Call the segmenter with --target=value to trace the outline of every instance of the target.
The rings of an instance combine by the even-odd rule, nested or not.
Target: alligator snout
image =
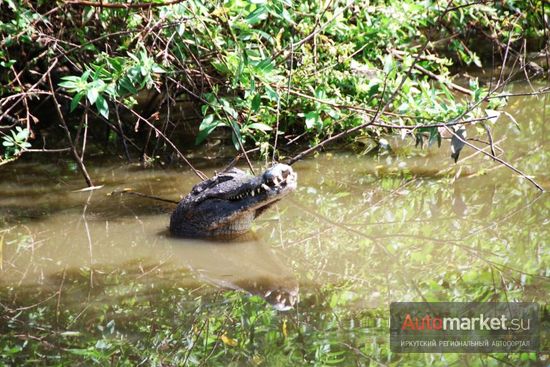
[[[280,289],[270,290],[265,293],[264,297],[269,303],[273,305],[276,310],[281,311],[287,311],[293,308],[296,304],[298,300],[298,286],[292,289]]]
[[[250,227],[254,219],[272,205],[297,188],[297,175],[290,166],[283,164],[276,164],[263,173],[255,177],[247,174],[238,168],[232,168],[194,186],[190,193],[180,202],[172,214],[170,221],[170,230],[173,235],[185,237],[216,237],[231,238],[246,232]]]
[[[297,175],[291,167],[287,165],[283,164],[277,164],[270,168],[264,173],[263,178],[267,185],[271,186],[280,187],[284,187],[293,190],[296,188],[297,182]]]

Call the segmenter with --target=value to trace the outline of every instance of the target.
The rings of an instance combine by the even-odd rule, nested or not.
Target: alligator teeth
[[[270,190],[269,186],[265,185],[267,184],[262,184],[261,186],[264,190],[269,191]]]
[[[277,187],[278,186],[280,185],[279,179],[277,177],[273,177],[273,181]]]
[[[255,196],[255,192],[253,190],[251,193],[252,198],[253,197]]]

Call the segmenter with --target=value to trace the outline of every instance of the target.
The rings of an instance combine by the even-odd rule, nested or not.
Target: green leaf
[[[103,355],[101,352],[93,349],[79,349],[73,348],[75,349],[67,349],[68,352],[75,355],[87,357],[91,358],[100,359]]]
[[[119,83],[120,88],[124,89],[127,92],[133,94],[137,94],[138,92],[136,88],[135,88],[133,84],[130,80],[128,76],[126,76],[120,80]]]
[[[305,121],[306,127],[309,129],[313,129],[311,128],[322,126],[322,122],[319,113],[316,111],[310,111],[312,112],[308,112],[305,116]]]
[[[229,121],[232,126],[233,133],[232,136],[232,140],[234,144],[236,150],[239,150],[241,144],[244,144],[244,142],[241,134],[239,125],[233,121]]]
[[[200,131],[199,132],[195,140],[195,144],[197,145],[204,141],[210,134],[213,130],[217,128],[219,126],[216,124],[212,125],[211,125],[204,129]]]
[[[156,64],[154,64],[151,69],[153,73],[164,73],[166,72],[163,68]]]
[[[91,73],[91,70],[86,70],[82,75],[80,78],[80,81],[86,83]]]
[[[233,82],[233,87],[236,87],[237,85],[241,80],[241,76],[244,70],[245,64],[247,61],[248,60],[243,60],[243,58],[239,58],[238,65],[235,76]]]
[[[474,95],[474,101],[477,102],[481,99],[481,96],[482,90],[483,89],[479,88],[475,90]]]
[[[78,106],[80,102],[84,95],[83,91],[75,95],[71,101],[70,106],[70,112],[73,112]]]
[[[211,64],[216,70],[222,74],[228,74],[230,71],[226,64],[220,61],[213,61]]]
[[[98,111],[101,115],[107,119],[108,119],[109,115],[109,108],[107,102],[103,96],[99,95],[98,96],[96,100],[96,107]]]
[[[387,54],[384,58],[383,63],[383,69],[385,74],[389,74],[392,69],[393,69],[395,64],[391,54]]]
[[[23,349],[21,346],[17,345],[11,348],[10,348],[7,346],[6,345],[2,351],[1,350],[2,356],[11,356],[21,352]]]
[[[99,96],[99,93],[97,89],[96,88],[92,88],[87,91],[87,97],[91,105],[95,104]],[[99,111],[99,108],[98,109]]]
[[[253,11],[245,18],[245,22],[251,25],[254,25],[260,22],[268,17],[268,9],[264,6],[262,5],[257,8]]]
[[[65,77],[61,77],[61,79],[67,82],[75,82],[75,83],[80,81],[81,79],[81,77],[73,76],[63,76]],[[61,85],[60,83],[59,85]]]
[[[220,125],[222,125],[219,120],[215,120],[215,115],[213,114],[207,114],[209,115],[205,116],[201,123],[199,127],[199,132],[195,140],[195,144],[197,145],[204,141],[209,135],[212,131]]]
[[[209,127],[213,124],[214,120],[214,114],[207,114],[203,119],[199,127],[200,132],[201,131]]]
[[[251,108],[252,112],[256,113],[259,109],[261,104],[261,98],[260,94],[256,94],[253,98],[251,102]]]
[[[75,89],[77,85],[75,82],[71,81],[65,81],[67,82],[62,82],[58,84],[61,87],[68,89]]]
[[[271,100],[276,102],[279,98],[279,96],[277,92],[272,88],[268,85],[263,86],[265,87],[267,94],[268,98]]]
[[[263,73],[268,73],[272,71],[274,67],[272,63],[272,62],[271,58],[268,58],[261,61],[257,64],[255,68],[259,71]]]
[[[15,139],[17,142],[21,142],[25,141],[28,137],[29,136],[29,132],[26,128],[24,129],[18,126],[17,129],[17,134],[15,135]]]
[[[247,127],[254,130],[269,131],[273,130],[273,128],[266,124],[262,123],[253,123],[248,125],[247,126]]]
[[[258,35],[268,41],[271,45],[275,45],[275,39],[268,33],[264,31],[257,29],[251,29],[250,31]]]

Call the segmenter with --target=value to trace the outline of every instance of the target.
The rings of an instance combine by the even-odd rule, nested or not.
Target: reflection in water
[[[467,215],[468,213],[468,208],[464,200],[463,199],[463,195],[458,185],[454,184],[454,190],[452,204],[453,210],[456,216],[459,217],[463,217]]]
[[[237,241],[226,243],[209,242],[196,240],[190,242],[175,243],[172,250],[174,255],[184,260],[188,266],[200,280],[227,289],[242,290],[254,295],[258,295],[274,306],[278,311],[285,311],[291,309],[296,303],[298,299],[298,284],[296,278],[288,267],[284,265],[280,257],[280,250],[274,249],[258,240],[252,240],[244,242]]]

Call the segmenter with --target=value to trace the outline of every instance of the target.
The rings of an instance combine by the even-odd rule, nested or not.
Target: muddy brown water
[[[0,168],[0,282],[4,288],[46,287],[58,284],[62,273],[89,271],[91,287],[95,276],[114,271],[130,274],[132,281],[147,282],[174,271],[181,273],[175,282],[172,278],[161,287],[209,287],[238,290],[263,296],[277,289],[298,295],[311,289],[343,287],[354,296],[345,306],[351,309],[374,308],[386,310],[391,301],[438,300],[505,299],[548,302],[550,286],[550,201],[547,193],[541,194],[525,179],[466,147],[456,166],[450,158],[449,141],[444,141],[442,147],[415,148],[413,139],[390,138],[391,149],[376,156],[359,154],[355,151],[329,152],[295,163],[299,186],[297,191],[255,221],[252,236],[241,242],[224,243],[170,238],[166,233],[172,205],[129,195],[107,195],[124,188],[171,199],[180,199],[198,180],[188,169],[142,169],[136,166],[106,162],[89,166],[95,183],[104,187],[92,192],[76,192],[83,187],[82,179],[65,160],[52,159],[48,162],[21,161]],[[506,110],[512,117],[502,114],[495,125],[494,138],[502,152],[501,157],[532,177],[550,191],[549,127],[550,117],[550,96],[512,98]],[[23,307],[32,302],[23,297],[11,302]],[[529,85],[515,85],[513,92],[530,91]],[[203,169],[211,176],[219,165]],[[262,162],[255,162],[259,170],[264,166]]]

